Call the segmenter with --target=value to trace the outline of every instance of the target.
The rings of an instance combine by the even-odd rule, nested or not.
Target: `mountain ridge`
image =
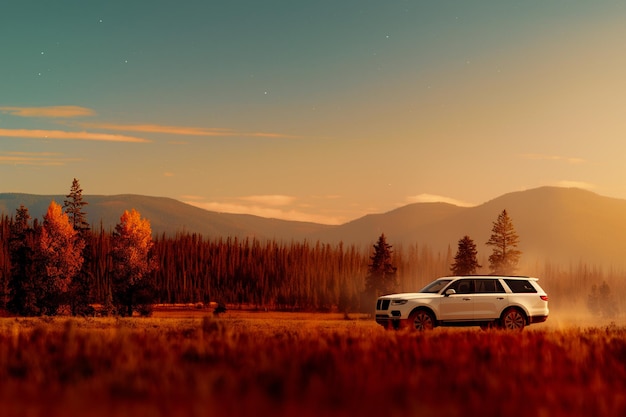
[[[201,234],[209,238],[252,238],[288,241],[318,241],[331,244],[343,243],[368,248],[383,232],[393,246],[416,245],[426,246],[436,251],[456,252],[458,240],[467,234],[475,241],[480,257],[491,251],[485,244],[490,235],[493,223],[502,210],[506,209],[520,238],[519,248],[528,262],[534,259],[567,264],[584,261],[594,264],[626,268],[626,200],[602,196],[590,191],[574,188],[540,187],[533,189],[507,193],[474,207],[461,207],[446,203],[414,203],[383,213],[369,214],[340,225],[330,225],[265,218],[252,215],[211,212],[167,197],[156,197],[131,194],[110,195],[83,195],[89,222],[97,228],[100,224],[107,230],[112,230],[124,211],[134,208],[150,221],[154,235],[173,235],[184,232]],[[15,193],[0,193],[0,213],[11,216],[20,204],[26,205],[32,218],[42,218],[51,200],[61,204],[66,197],[59,195],[39,195]]]

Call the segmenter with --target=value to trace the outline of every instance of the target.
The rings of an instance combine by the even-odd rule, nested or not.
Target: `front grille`
[[[377,310],[382,310],[380,311],[388,310],[390,302],[390,300],[386,299],[378,299],[377,302]]]

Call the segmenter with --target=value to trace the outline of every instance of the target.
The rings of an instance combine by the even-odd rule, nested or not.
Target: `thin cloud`
[[[295,197],[282,195],[257,195],[255,196],[240,197],[240,200],[269,206],[286,206],[294,203],[296,199]]]
[[[582,189],[589,190],[596,188],[594,184],[582,181],[561,180],[556,183],[556,186],[560,187],[569,188],[578,188]]]
[[[321,224],[336,225],[341,224],[342,219],[332,216],[326,216],[318,214],[307,213],[293,209],[284,209],[272,207],[264,207],[256,205],[251,205],[223,202],[213,202],[183,201],[187,204],[207,210],[221,213],[242,214],[254,215],[260,217],[294,221],[319,223]]]
[[[233,135],[236,136],[256,137],[267,138],[283,138],[290,139],[299,138],[297,137],[299,136],[274,133],[265,133],[261,132],[253,133],[247,133],[244,132]]]
[[[147,124],[135,124],[131,125],[104,123],[84,123],[72,123],[72,125],[88,129],[97,129],[118,131],[150,133],[183,135],[190,136],[219,137],[250,137],[273,138],[296,138],[296,136],[282,134],[278,133],[256,132],[244,132],[223,128],[206,128],[196,127],[174,126]]]
[[[0,112],[6,113],[14,116],[25,117],[58,118],[70,118],[96,115],[92,109],[78,106],[48,106],[46,107],[0,107]]]
[[[204,200],[205,198],[205,197],[197,195],[184,195],[180,196],[181,201],[196,200]]]
[[[522,158],[526,159],[535,160],[561,161],[566,162],[570,164],[579,164],[587,162],[584,159],[575,157],[569,157],[554,155],[538,154],[534,154],[521,154]]]
[[[103,141],[116,142],[147,143],[152,142],[149,140],[131,136],[112,134],[88,132],[78,132],[54,130],[39,130],[17,129],[0,129],[0,137],[24,138],[39,139],[72,140]]]
[[[62,158],[60,153],[48,153],[44,152],[40,153],[16,152],[6,152],[4,153],[0,153],[0,164],[7,165],[18,165],[41,166],[62,166],[68,164],[66,163],[81,160],[74,158]]]
[[[228,135],[232,133],[229,129],[223,129],[219,128],[211,129],[194,127],[174,126],[170,126],[147,124],[130,125],[103,123],[73,123],[73,124],[84,128],[132,132],[155,133],[171,134],[197,136],[215,136]]]
[[[449,197],[439,195],[424,193],[415,196],[411,196],[406,199],[411,203],[428,203],[441,202],[450,204],[462,207],[469,207],[474,206],[474,204],[463,201]]]

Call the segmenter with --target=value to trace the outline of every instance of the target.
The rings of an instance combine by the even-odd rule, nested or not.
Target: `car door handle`
[[[497,300],[502,300],[505,298],[503,297],[497,297]]]
[[[470,298],[463,298],[463,301],[469,301],[472,299]]]

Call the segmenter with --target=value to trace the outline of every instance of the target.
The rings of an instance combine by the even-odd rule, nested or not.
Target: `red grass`
[[[0,403],[3,415],[36,416],[206,416],[261,415],[274,416],[542,416],[626,416],[626,329],[615,327],[557,330],[542,328],[516,333],[494,331],[437,329],[428,333],[386,332],[370,321],[326,319],[274,315],[268,320],[261,315],[241,316],[233,315],[219,319],[92,319],[86,320],[0,319]]]

